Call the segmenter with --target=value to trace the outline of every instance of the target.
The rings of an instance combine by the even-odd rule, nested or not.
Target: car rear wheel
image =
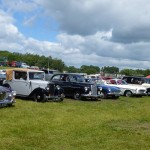
[[[79,91],[75,91],[77,92],[74,92],[74,99],[76,100],[80,100],[81,99],[81,95]]]
[[[132,96],[132,92],[130,91],[126,91],[125,94],[126,97],[131,97]]]

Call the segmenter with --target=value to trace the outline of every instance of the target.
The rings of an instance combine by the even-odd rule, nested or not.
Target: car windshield
[[[142,83],[146,83],[150,84],[150,79],[148,78],[144,78],[144,82]]]
[[[75,82],[85,82],[85,80],[83,76],[79,75],[70,75],[70,81]]]
[[[44,78],[44,72],[29,72],[29,79],[32,80],[43,80]]]
[[[97,84],[104,85],[105,85],[105,82],[102,80],[97,80]]]
[[[0,78],[5,79],[6,78],[6,74],[0,74]]]
[[[77,75],[77,81],[80,82],[85,82],[84,77],[79,75],[78,77]]]

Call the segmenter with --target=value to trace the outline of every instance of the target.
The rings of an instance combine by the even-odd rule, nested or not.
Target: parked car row
[[[118,99],[120,95],[121,91],[121,89],[115,86],[112,86],[106,85],[104,81],[99,79],[94,78],[88,79],[90,78],[86,78],[85,81],[88,82],[92,82],[96,83],[97,87],[103,88],[102,89],[101,93],[102,91],[102,98],[107,99],[105,98],[109,98]]]
[[[98,86],[102,87],[103,98],[116,98],[116,99],[120,97],[118,96],[127,96],[125,97],[137,96],[139,97],[147,95],[147,89],[150,89],[139,85],[131,85],[126,82],[126,81],[119,79],[111,79],[107,80],[95,79],[86,79],[87,82],[95,82],[97,85]]]
[[[121,79],[116,79],[102,80],[85,78],[81,75],[76,73],[61,73],[57,72],[54,74],[52,74],[50,78],[45,78],[45,71],[38,70],[25,68],[14,68],[12,69],[6,69],[6,73],[5,80],[3,80],[2,85],[1,87],[0,85],[0,94],[1,98],[0,102],[1,106],[5,106],[13,104],[15,101],[15,96],[20,97],[25,97],[37,102],[50,102],[48,101],[60,102],[64,100],[64,97],[70,97],[76,100],[81,100],[79,99],[86,100],[99,100],[108,98],[112,98],[117,99],[121,96],[128,96],[126,97],[135,96],[142,96],[146,95],[149,88],[147,88],[141,85],[130,85],[125,81]]]

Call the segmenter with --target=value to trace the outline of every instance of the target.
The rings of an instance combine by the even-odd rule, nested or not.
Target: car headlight
[[[60,86],[58,85],[56,86],[57,90],[60,90]]]
[[[84,90],[87,91],[88,89],[88,87],[84,87]]]
[[[102,91],[102,87],[98,87],[99,91]]]
[[[47,91],[49,91],[49,87],[48,86],[44,89]]]
[[[108,88],[108,91],[111,92],[111,90],[112,89]]]
[[[12,95],[15,96],[16,96],[16,91],[12,91]]]

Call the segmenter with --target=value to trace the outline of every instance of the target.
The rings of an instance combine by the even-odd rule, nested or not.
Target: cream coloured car
[[[146,95],[146,90],[147,90],[144,86],[138,85],[131,85],[126,82],[126,81],[119,79],[109,79],[111,80],[107,80],[106,79],[105,84],[107,84],[111,86],[115,86],[120,88],[121,90],[121,95],[128,96],[126,97],[137,96],[142,96]]]

